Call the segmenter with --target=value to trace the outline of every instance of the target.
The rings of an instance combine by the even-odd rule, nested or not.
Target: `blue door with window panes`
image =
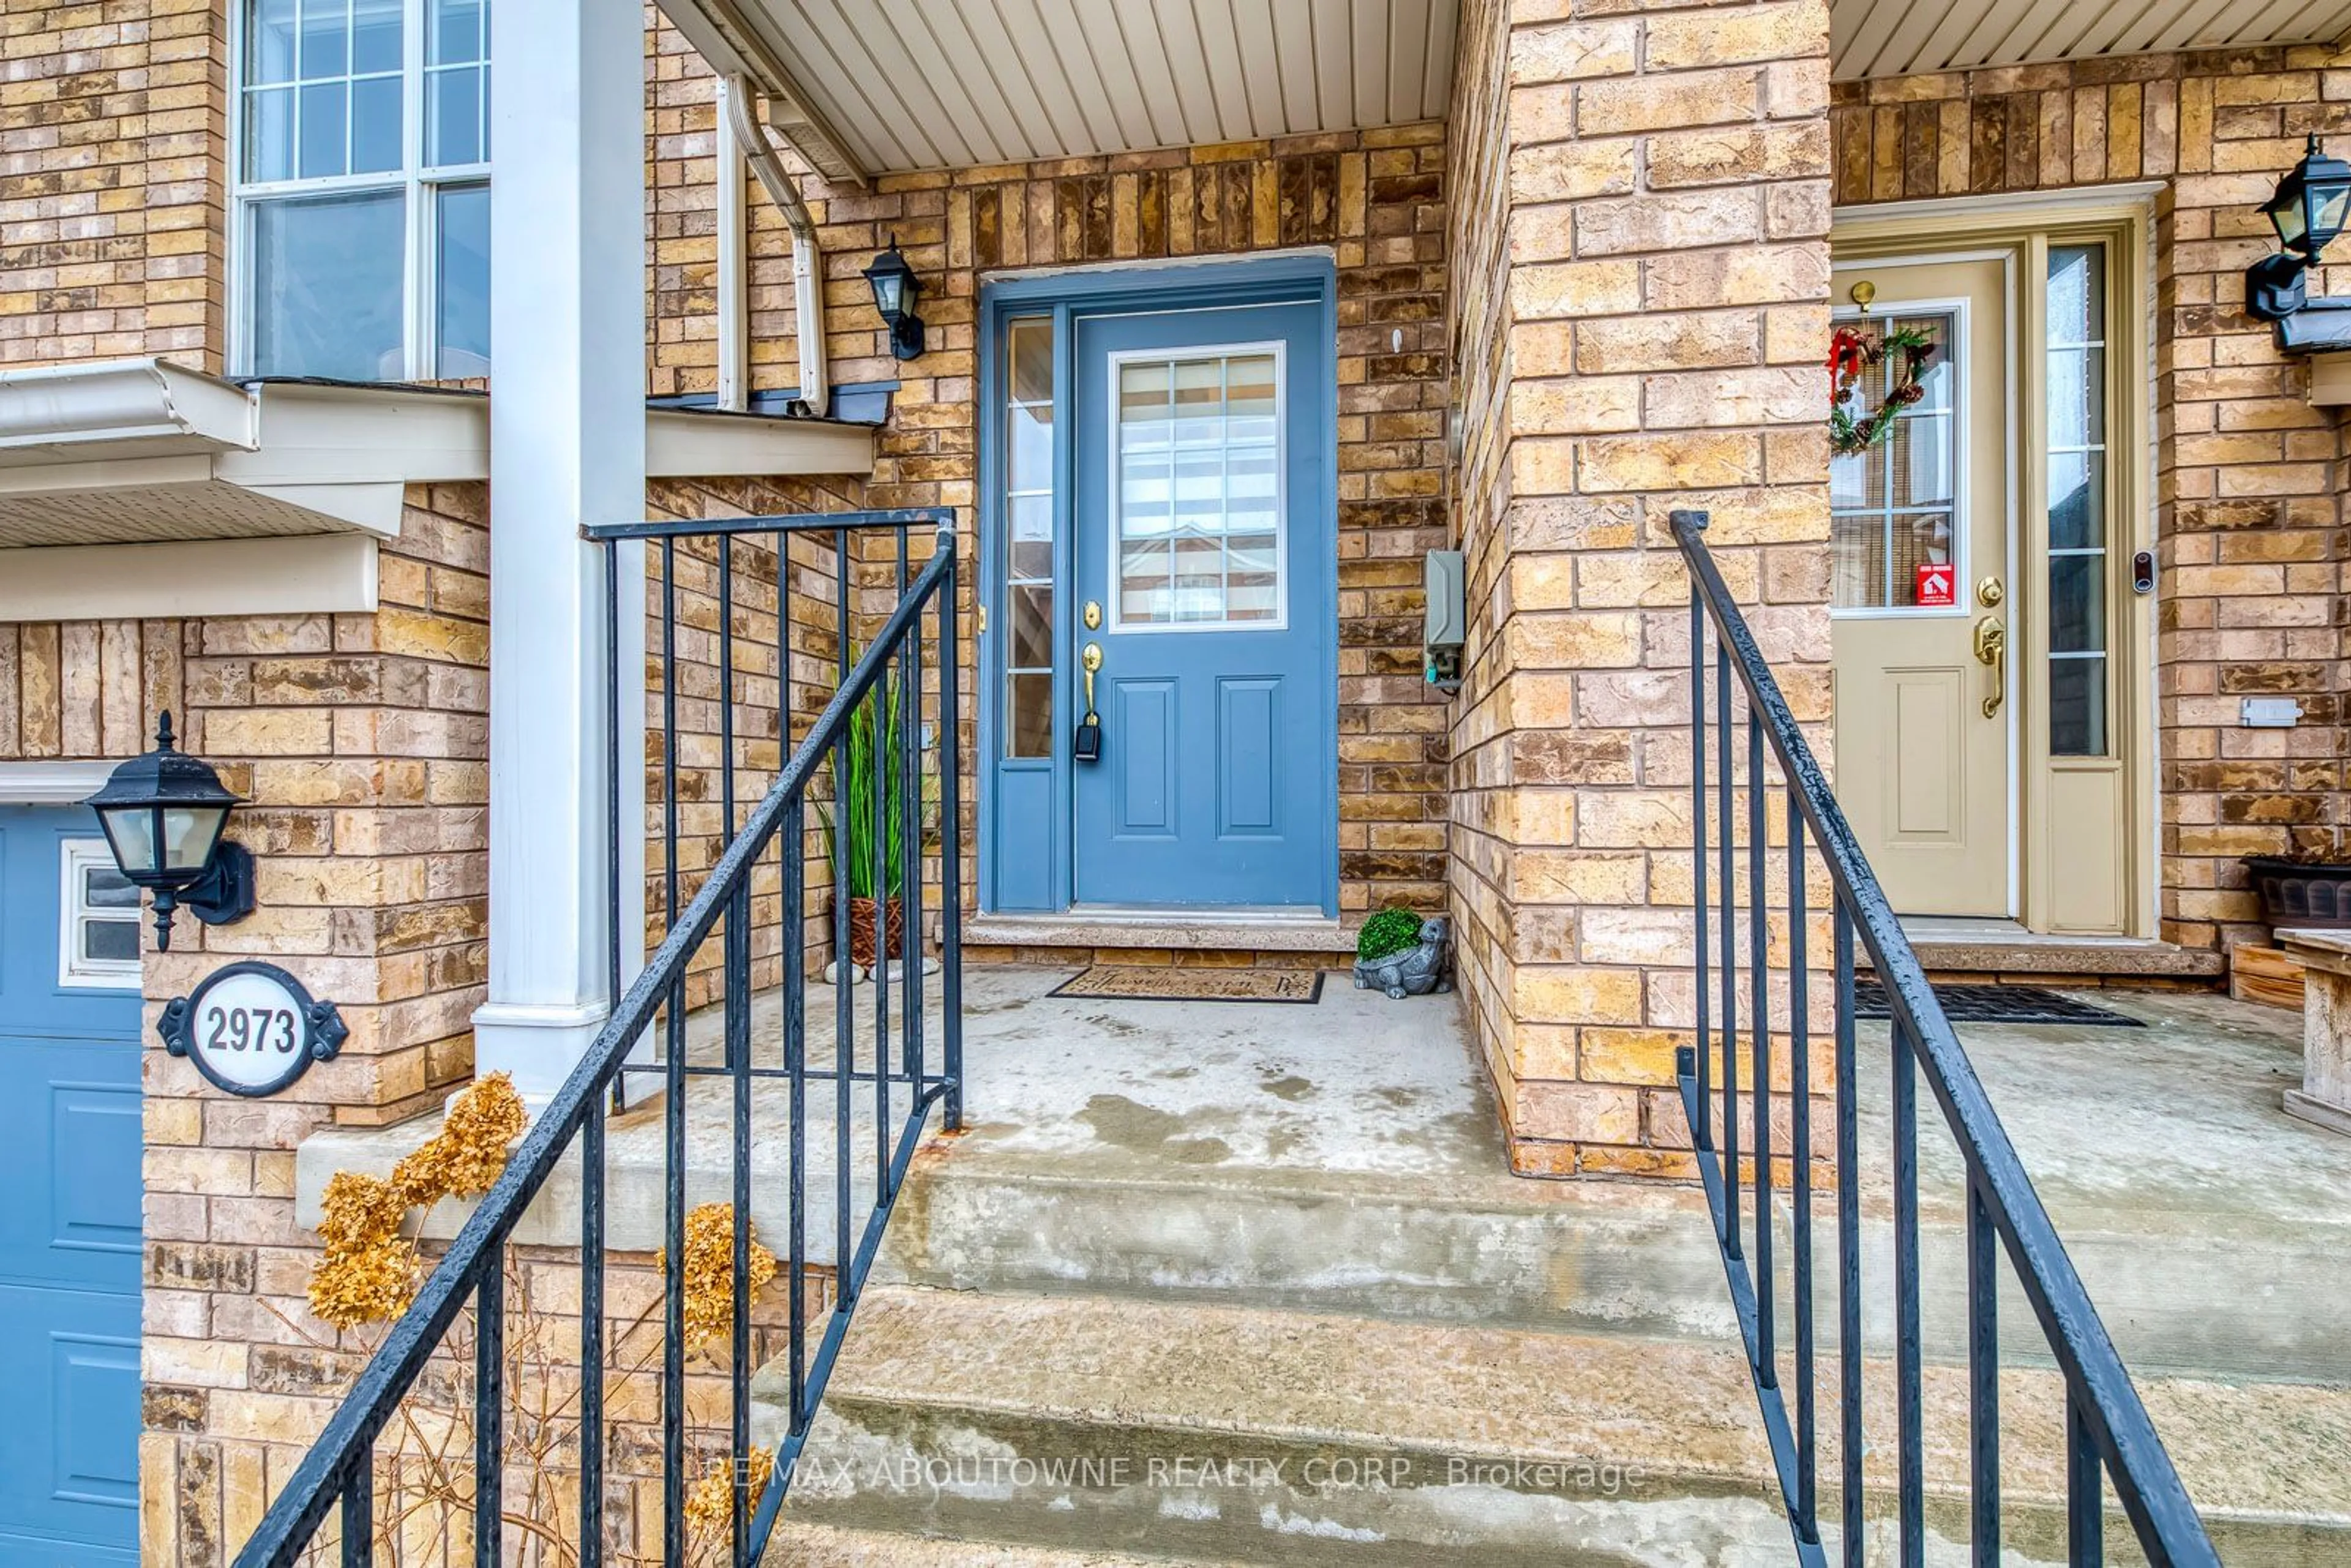
[[[1081,716],[1084,664],[1093,663],[1100,757],[1074,765],[1073,899],[1079,906],[1217,906],[1319,913],[1328,911],[1334,873],[1332,517],[1323,478],[1332,438],[1330,392],[1322,380],[1320,302],[1079,316],[1073,326],[1074,597],[1086,606],[1078,632]]]
[[[9,1199],[0,1206],[0,1389],[7,1390],[7,1417],[0,1422],[0,1562],[29,1568],[137,1562],[141,1246],[139,898],[116,870],[89,811],[78,808],[0,807],[0,1161]]]

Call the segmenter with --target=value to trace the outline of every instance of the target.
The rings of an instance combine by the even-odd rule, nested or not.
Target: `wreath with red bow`
[[[1877,337],[1848,325],[1834,329],[1827,363],[1831,384],[1830,426],[1832,452],[1839,456],[1864,454],[1891,434],[1899,411],[1922,400],[1925,391],[1921,377],[1936,348],[1928,332],[1922,328],[1901,328]],[[1848,403],[1865,369],[1894,360],[1886,397],[1878,407],[1857,418]]]

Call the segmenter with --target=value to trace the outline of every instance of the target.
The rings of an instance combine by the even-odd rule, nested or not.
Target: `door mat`
[[[1313,1004],[1319,1000],[1324,977],[1320,970],[1191,968],[1173,967],[1099,965],[1091,967],[1055,988],[1050,996],[1104,999],[1252,1002]]]
[[[2041,988],[1988,984],[1938,984],[1933,988],[1949,1019],[1955,1023],[2065,1024],[2097,1027],[2145,1028],[2144,1021]],[[1862,1019],[1889,1019],[1891,1014],[1883,983],[1874,979],[1855,982],[1855,1017]]]

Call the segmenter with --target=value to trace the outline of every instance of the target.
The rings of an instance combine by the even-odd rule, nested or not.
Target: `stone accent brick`
[[[2157,682],[2161,936],[2187,946],[2211,947],[2264,937],[2240,855],[2351,849],[2346,722],[2351,718],[2351,595],[2346,592],[2346,427],[2335,411],[2308,404],[2308,360],[2279,355],[2268,327],[2244,315],[2242,269],[2273,245],[2258,208],[2311,134],[2351,132],[2351,80],[2341,50],[2314,47],[2213,51],[2028,67],[1838,86],[1834,112],[1835,192],[1842,204],[2049,188],[2116,181],[2162,180],[2154,238],[2158,577]],[[2247,730],[2236,722],[2242,695],[2293,695],[2305,716],[2293,730]],[[2313,287],[2327,291],[2334,267]]]
[[[1453,710],[1451,900],[1460,936],[1463,996],[1505,1112],[1516,1167],[1534,1175],[1693,1175],[1671,1092],[1673,1051],[1691,1041],[1687,721],[1687,576],[1664,526],[1671,507],[1712,508],[1724,577],[1767,625],[1807,717],[1825,717],[1813,676],[1826,655],[1825,584],[1818,571],[1769,568],[1773,552],[1819,556],[1828,533],[1817,366],[1825,350],[1829,152],[1826,6],[1813,0],[1640,8],[1608,19],[1473,0],[1463,10],[1450,178],[1455,190],[1498,193],[1449,212],[1455,286],[1449,307],[1464,449],[1454,474],[1455,513],[1469,565],[1472,622],[1465,684]]]

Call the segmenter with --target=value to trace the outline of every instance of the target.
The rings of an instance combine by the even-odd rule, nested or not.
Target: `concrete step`
[[[1093,1294],[1468,1323],[1719,1339],[1736,1327],[1701,1194],[1658,1185],[1536,1182],[1511,1177],[1499,1167],[1442,1174],[1328,1171],[1233,1163],[1186,1170],[1162,1159],[1123,1160],[1098,1149],[1069,1160],[949,1145],[925,1149],[890,1223],[879,1270],[883,1281],[962,1291]]]
[[[1768,1454],[1739,1362],[1691,1344],[1102,1299],[1021,1297],[877,1288],[863,1300],[786,1510],[795,1521],[1066,1550],[1135,1551],[1229,1563],[1415,1564],[1466,1550],[1481,1564],[1605,1563],[1780,1563],[1788,1547],[1771,1494]],[[763,1375],[757,1393],[772,1402],[778,1385]]]
[[[762,1562],[764,1568],[1225,1568],[1200,1559],[1174,1559],[924,1538],[890,1531],[845,1529],[811,1523],[788,1517],[779,1520]]]
[[[786,1511],[799,1524],[1072,1552],[1134,1552],[1231,1563],[1420,1563],[1465,1552],[1480,1565],[1784,1563],[1790,1549],[1753,1397],[1736,1349],[1695,1343],[1102,1298],[1047,1298],[875,1287],[862,1304]],[[2351,1446],[2351,1392],[2172,1381],[2147,1385],[2147,1399],[2229,1562],[2308,1568],[2351,1559],[2351,1488],[2337,1460]],[[2062,1563],[2064,1472],[2053,1376],[2018,1371],[2004,1385],[2005,1517],[2012,1563]],[[1926,1394],[1937,1551],[1964,1554],[1965,1375],[1930,1368]],[[1872,1518],[1882,1525],[1891,1443],[1881,1438],[1871,1452]],[[1873,1420],[1890,1411],[1890,1367],[1870,1368]],[[780,1415],[774,1380],[762,1375],[763,1425],[772,1432]]]

